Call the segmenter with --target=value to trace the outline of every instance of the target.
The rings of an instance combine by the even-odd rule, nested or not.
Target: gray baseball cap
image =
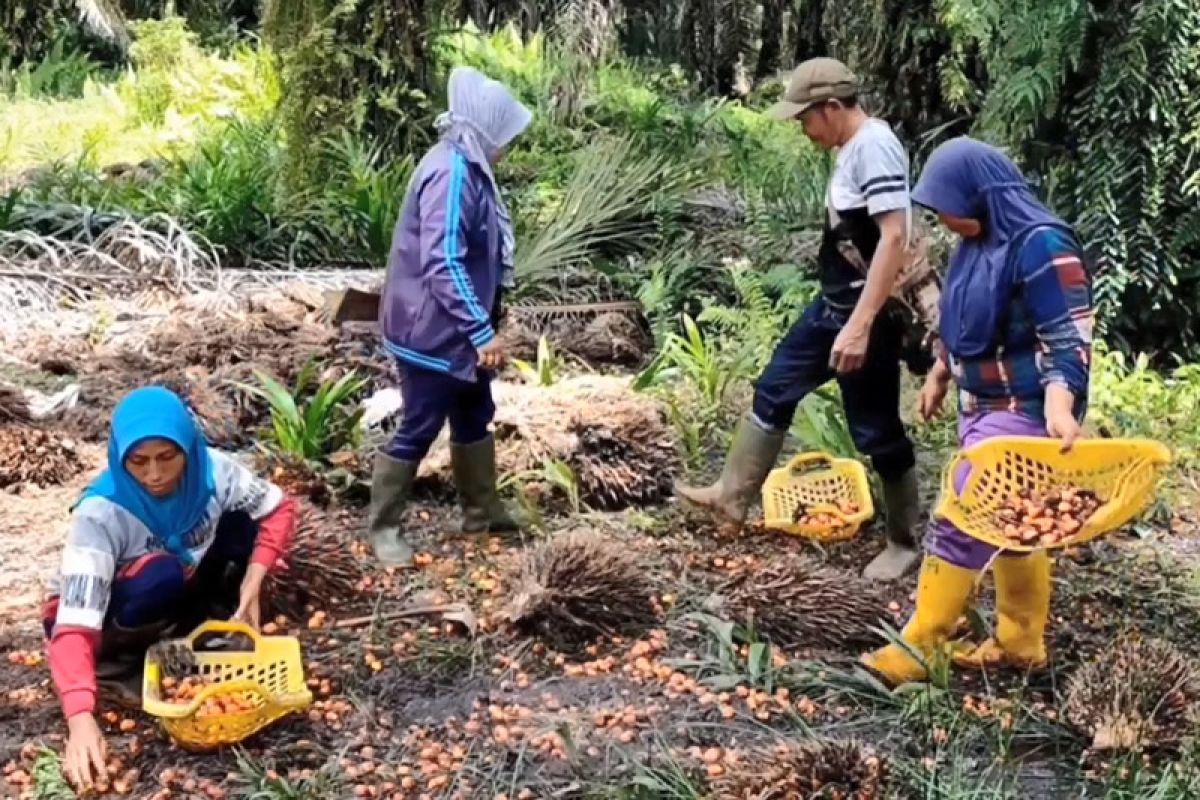
[[[811,107],[835,99],[843,99],[856,95],[859,90],[859,78],[843,63],[835,59],[822,57],[808,60],[799,65],[792,75],[782,100],[774,105],[768,112],[769,117],[780,120],[793,119]]]

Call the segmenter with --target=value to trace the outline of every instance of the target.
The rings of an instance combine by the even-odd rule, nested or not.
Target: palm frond
[[[643,155],[631,139],[604,140],[583,152],[578,168],[549,220],[529,240],[517,243],[517,274],[525,279],[536,279],[554,272],[586,265],[590,259],[600,254],[615,256],[641,251],[660,237],[657,209],[672,203],[681,203],[687,192],[696,187],[698,179],[688,165],[676,163],[663,155]]]

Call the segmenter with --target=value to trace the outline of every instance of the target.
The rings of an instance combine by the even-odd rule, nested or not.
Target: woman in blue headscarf
[[[942,224],[960,237],[950,261],[941,301],[940,356],[920,395],[918,413],[926,420],[938,414],[952,380],[958,387],[959,447],[966,448],[992,437],[1009,435],[1048,436],[1060,439],[1065,453],[1079,436],[1087,402],[1093,319],[1091,284],[1081,249],[1069,226],[1038,200],[1014,163],[996,148],[964,136],[942,144],[932,153],[913,193],[913,201],[936,212]],[[929,656],[946,643],[968,602],[979,572],[993,562],[997,597],[995,634],[981,645],[958,647],[954,662],[967,666],[1006,665],[1032,669],[1046,663],[1044,632],[1050,598],[1050,560],[1045,550],[1030,554],[1002,553],[967,536],[944,519],[933,521],[918,587],[916,609],[902,636],[915,650]],[[864,662],[895,684],[926,678],[925,667],[902,647],[890,645],[865,656]],[[954,477],[960,489],[970,474],[965,464]]]
[[[277,487],[260,479],[227,455],[210,449],[184,401],[164,387],[144,387],[131,392],[117,405],[112,416],[107,469],[86,489],[73,511],[60,571],[51,581],[43,614],[51,673],[69,726],[65,765],[69,777],[80,787],[105,774],[104,742],[95,718],[98,685],[102,682],[123,701],[140,703],[139,664],[148,645],[169,632],[185,634],[204,619],[231,616],[258,626],[260,590],[267,572],[284,558],[295,525],[294,503]]]

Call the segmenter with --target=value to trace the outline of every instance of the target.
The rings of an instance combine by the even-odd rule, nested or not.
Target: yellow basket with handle
[[[1161,470],[1173,460],[1167,446],[1147,439],[1078,439],[1068,453],[1062,453],[1060,440],[1044,437],[1005,436],[992,438],[954,454],[943,473],[942,495],[934,515],[946,519],[970,537],[1006,550],[1027,552],[1082,544],[1121,527],[1139,515],[1152,503]],[[1075,533],[1048,543],[1023,544],[1004,534],[1006,523],[1000,518],[1003,507],[1023,491],[1043,493],[1062,487],[1070,487],[1094,493],[1100,504]],[[963,463],[970,464],[970,472],[961,492],[955,490],[955,473]]]
[[[188,702],[168,702],[162,686],[163,670],[153,649],[146,656],[143,679],[143,710],[158,719],[171,738],[189,750],[206,750],[240,742],[282,717],[312,704],[312,694],[306,687],[299,641],[296,637],[263,636],[246,624],[229,621],[209,621],[200,625],[187,637],[177,643],[187,648],[194,663],[192,672],[209,684]],[[253,643],[253,650],[237,652],[196,650],[197,641],[206,634],[241,633]],[[245,708],[235,712],[211,713],[214,700],[234,695],[239,696]]]
[[[786,465],[771,472],[764,483],[762,493],[765,527],[823,542],[846,540],[853,537],[864,523],[874,515],[870,484],[865,468],[855,459],[836,458],[824,452],[814,451],[797,455]],[[831,523],[821,524],[801,520],[801,515],[828,517]]]

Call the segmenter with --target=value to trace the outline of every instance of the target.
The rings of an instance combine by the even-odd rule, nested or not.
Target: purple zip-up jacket
[[[491,187],[481,169],[451,143],[441,142],[430,150],[417,167],[395,227],[380,308],[380,320],[386,349],[399,360],[412,366],[449,374],[470,382],[477,381],[477,349],[495,338],[493,317],[502,274],[498,212]]]

